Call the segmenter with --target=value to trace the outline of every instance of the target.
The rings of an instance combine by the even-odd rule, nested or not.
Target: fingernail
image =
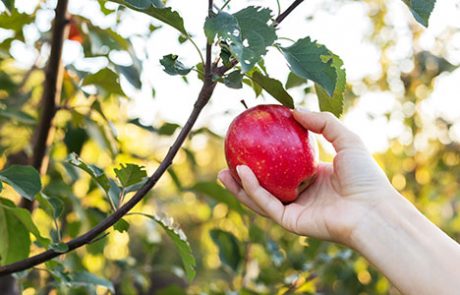
[[[240,173],[241,175],[241,169],[242,165],[238,165],[237,167],[236,165],[236,170],[238,175],[241,176]]]
[[[223,169],[219,171],[217,175],[217,178],[220,180],[222,180],[222,177],[224,173],[227,169]]]

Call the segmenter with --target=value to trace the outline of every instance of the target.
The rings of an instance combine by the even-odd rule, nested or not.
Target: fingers
[[[239,165],[237,169],[238,174],[242,182],[243,187],[246,192],[254,202],[260,208],[265,212],[267,216],[273,219],[276,223],[282,224],[284,218],[285,206],[275,197],[259,185],[259,183],[256,177],[249,167],[243,165]]]
[[[346,149],[365,149],[360,137],[346,127],[332,114],[328,112],[313,112],[301,110],[294,110],[293,114],[295,119],[305,128],[312,131],[312,132],[321,134],[330,142],[331,142],[337,152]]]
[[[218,178],[223,184],[238,200],[257,213],[263,216],[268,216],[254,201],[249,198],[245,192],[241,187],[234,179],[231,174],[229,170],[224,170],[218,173]]]

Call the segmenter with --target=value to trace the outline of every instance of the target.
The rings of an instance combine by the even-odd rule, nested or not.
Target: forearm
[[[363,255],[374,265],[404,294],[458,294],[460,290],[460,245],[454,241],[422,215],[415,207],[402,197],[398,195],[394,195],[369,214],[369,219],[357,228],[351,238],[350,245]]]

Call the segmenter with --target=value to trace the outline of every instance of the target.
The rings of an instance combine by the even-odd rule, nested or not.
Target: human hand
[[[391,196],[397,194],[382,171],[374,161],[358,136],[347,128],[336,118],[332,114],[302,111],[295,110],[294,115],[295,119],[306,129],[323,135],[334,147],[337,153],[332,163],[321,163],[318,168],[318,173],[316,179],[298,198],[295,202],[285,205],[261,186],[253,172],[246,166],[238,166],[237,171],[242,183],[242,187],[235,181],[228,170],[221,171],[218,177],[225,186],[231,192],[244,204],[259,214],[270,218],[288,230],[298,234],[342,243],[351,246],[350,238],[354,230],[365,221],[368,214]]]

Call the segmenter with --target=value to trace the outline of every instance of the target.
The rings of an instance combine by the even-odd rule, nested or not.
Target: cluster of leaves
[[[116,223],[114,227],[77,252],[66,253],[64,260],[53,259],[45,264],[46,273],[38,267],[15,275],[22,288],[39,288],[48,291],[54,289],[72,294],[95,292],[98,286],[114,293],[185,294],[186,290],[192,293],[222,294],[230,290],[243,294],[338,293],[357,294],[363,292],[382,294],[389,290],[388,282],[349,250],[335,245],[288,234],[268,221],[254,216],[216,182],[216,172],[224,166],[222,139],[206,127],[194,131],[180,153],[180,160],[168,170],[169,178],[159,183],[154,192],[156,198],[147,198],[131,213]],[[49,150],[48,172],[41,177],[31,166],[13,165],[22,157],[29,157],[33,131],[38,125],[39,94],[42,90],[43,70],[38,62],[30,71],[19,70],[13,65],[12,42],[26,42],[23,26],[37,26],[36,19],[39,7],[31,14],[16,12],[13,0],[2,0],[9,14],[0,15],[0,27],[12,33],[0,44],[0,148],[2,152],[0,179],[0,266],[29,257],[30,253],[48,249],[64,253],[69,250],[65,242],[89,230],[121,206],[146,181],[147,171],[164,153],[163,141],[167,141],[182,126],[167,122],[159,126],[146,126],[138,118],[128,119],[121,105],[127,96],[120,83],[123,78],[135,88],[142,89],[142,62],[136,55],[130,40],[122,37],[113,29],[102,29],[83,16],[72,16],[72,23],[81,37],[72,39],[81,44],[85,58],[103,57],[108,66],[92,74],[71,65],[66,66],[63,81],[63,92],[55,122],[55,139]],[[214,80],[230,88],[252,87],[257,97],[264,91],[288,107],[295,107],[289,89],[310,81],[314,84],[320,107],[339,116],[343,111],[343,98],[346,85],[346,76],[342,60],[324,46],[307,36],[287,46],[283,45],[276,29],[278,25],[269,8],[250,6],[234,13],[222,9],[207,18],[203,27],[208,42],[219,46],[219,58],[216,66],[233,67],[224,77],[213,76]],[[117,12],[106,8],[105,1],[99,0],[101,12],[105,15],[138,11],[177,30],[182,41],[194,42],[180,14],[159,0],[111,0],[121,5]],[[283,55],[291,70],[285,84],[271,77],[265,68],[263,58],[271,46]],[[203,59],[193,67],[184,65],[176,54],[168,54],[159,61],[169,75],[187,76],[194,69],[202,79]],[[418,21],[426,25],[435,1],[409,1],[408,5]],[[434,173],[446,173],[459,158],[437,159]],[[110,52],[123,51],[132,59],[132,66],[120,65],[110,59]],[[422,195],[425,203],[431,204],[428,196],[434,192],[446,197],[453,191],[459,191],[457,186],[441,191],[434,186]],[[36,201],[38,208],[32,213],[16,206],[21,197]],[[408,183],[407,190],[416,190],[417,172],[415,168],[404,175]],[[443,221],[451,234],[459,234],[457,215]],[[50,38],[46,31],[33,45],[38,50]],[[391,177],[397,174],[396,166],[388,162],[387,171]],[[208,142],[205,146],[195,144],[203,138]],[[408,155],[398,154],[398,163]],[[174,216],[180,227],[167,216]],[[150,32],[158,28],[152,24]],[[169,237],[163,241],[161,233]],[[426,163],[427,170],[433,163]]]

